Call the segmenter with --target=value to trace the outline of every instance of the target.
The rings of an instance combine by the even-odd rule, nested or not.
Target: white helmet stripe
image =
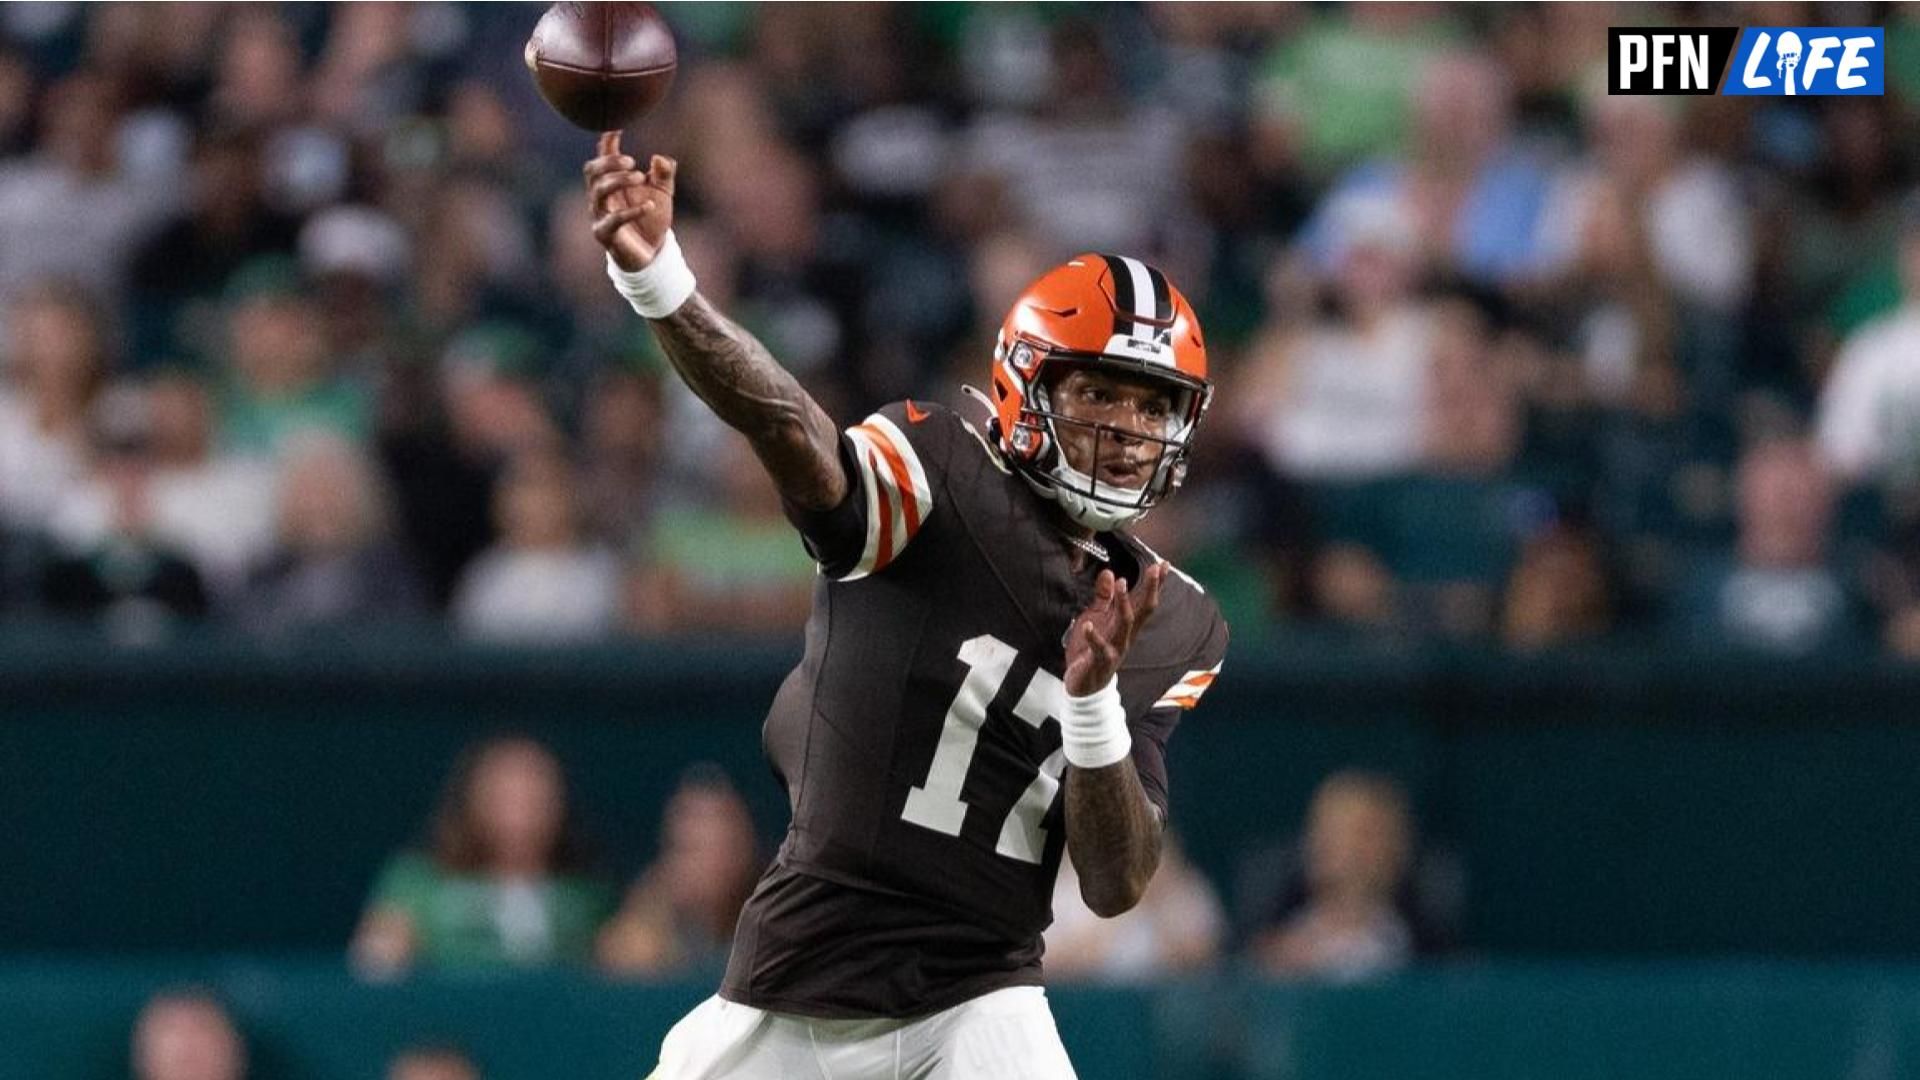
[[[1132,332],[1134,336],[1144,339],[1152,339],[1152,328],[1140,321],[1157,317],[1155,289],[1147,266],[1140,260],[1127,256],[1119,256],[1120,262],[1125,266],[1132,283],[1132,306],[1136,321]]]

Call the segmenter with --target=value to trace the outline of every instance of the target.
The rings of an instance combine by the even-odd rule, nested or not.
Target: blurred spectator
[[[155,996],[144,1006],[136,1023],[132,1041],[132,1071],[137,1080],[244,1080],[248,1067],[246,1046],[224,1006],[212,996],[199,991],[169,991]]]
[[[1512,373],[1503,368],[1493,353],[1490,330],[1485,315],[1466,299],[1451,299],[1433,308],[1430,384],[1423,471],[1442,476],[1501,477],[1513,466],[1524,435],[1524,418]]]
[[[1547,306],[1562,315],[1569,327],[1567,342],[1579,359],[1578,398],[1663,419],[1670,418],[1685,405],[1683,376],[1678,367],[1675,297],[1663,284],[1655,265],[1654,240],[1632,189],[1597,178],[1581,191],[1583,202],[1578,230],[1568,229],[1565,253],[1549,256],[1546,277]],[[1564,218],[1551,218],[1558,227],[1565,227]]]
[[[1424,69],[1460,32],[1442,8],[1412,4],[1380,3],[1327,11],[1281,39],[1263,59],[1252,103],[1260,126],[1274,129],[1262,137],[1280,142],[1313,174],[1326,178],[1340,168],[1405,150],[1415,94]]]
[[[378,381],[398,359],[396,287],[403,282],[413,259],[410,241],[402,226],[382,211],[360,204],[343,204],[313,214],[299,232],[297,244],[301,267],[312,285],[322,317],[328,351],[335,357],[342,371],[363,381]]]
[[[424,207],[411,207],[417,232],[416,250],[432,254],[416,263],[411,281],[414,303],[410,314],[418,330],[433,341],[446,341],[480,318],[525,317],[536,309],[528,278],[538,265],[531,228],[507,191],[477,175],[448,179]]]
[[[94,618],[116,639],[144,643],[165,632],[176,620],[203,618],[210,610],[209,594],[201,575],[176,547],[160,534],[155,515],[156,464],[150,425],[137,391],[105,395],[92,411],[92,468],[82,487],[98,493],[104,512],[99,532],[82,533],[62,546],[43,571],[42,600],[56,614]]]
[[[1894,97],[1833,98],[1821,117],[1820,142],[1804,141],[1799,151],[1814,158],[1801,165],[1810,175],[1805,186],[1768,178],[1761,181],[1771,209],[1761,247],[1769,292],[1758,298],[1763,312],[1785,327],[1787,340],[1778,343],[1788,363],[1803,362],[1794,349],[1801,346],[1818,358],[1832,349],[1831,335],[1853,331],[1887,299],[1880,287],[1887,268],[1895,266],[1907,211],[1900,198],[1916,164],[1899,134],[1900,106]]]
[[[1526,541],[1506,583],[1501,616],[1501,638],[1508,646],[1526,651],[1599,638],[1611,627],[1614,610],[1608,575],[1599,543],[1590,530],[1567,524],[1555,524]]]
[[[183,370],[161,372],[143,383],[121,383],[112,391],[121,437],[146,443],[151,466],[147,497],[153,538],[191,561],[213,599],[223,604],[234,599],[257,560],[269,549],[273,530],[274,472],[272,464],[216,450],[212,399],[204,383]],[[47,523],[54,537],[71,548],[99,545],[114,530],[116,493],[107,476],[97,475],[70,488]]]
[[[1908,489],[1920,483],[1920,190],[1905,205],[1898,260],[1905,294],[1900,307],[1862,327],[1845,340],[1819,401],[1818,436],[1821,456],[1844,483],[1879,481]]]
[[[409,545],[418,556],[438,604],[447,604],[470,561],[494,540],[494,487],[497,476],[513,458],[532,451],[550,451],[560,444],[560,435],[535,380],[540,344],[529,332],[511,323],[482,323],[469,328],[448,345],[435,369],[418,373],[429,385],[414,392],[429,401],[400,399],[382,443],[383,464],[395,487],[402,525]]]
[[[0,382],[0,525],[24,531],[42,530],[64,491],[85,472],[88,413],[105,374],[108,360],[100,310],[82,291],[44,284],[22,294],[11,304],[5,324],[4,382]]]
[[[1165,246],[1163,228],[1175,200],[1180,174],[1180,130],[1176,116],[1161,108],[1130,103],[1123,91],[1104,22],[1069,18],[1052,29],[1050,87],[1033,115],[988,112],[972,127],[959,149],[958,166],[1003,183],[1023,227],[1037,231],[1051,252],[1110,250],[1150,254]]]
[[[1756,237],[1749,195],[1728,163],[1685,135],[1682,99],[1605,95],[1595,83],[1584,97],[1590,147],[1582,161],[1563,172],[1540,221],[1541,279],[1558,282],[1571,308],[1559,316],[1573,326],[1590,386],[1601,401],[1663,419],[1683,418],[1691,436],[1680,452],[1718,457],[1732,444],[1730,430],[1748,358],[1740,337],[1740,319],[1753,293],[1756,271]]]
[[[1457,892],[1417,874],[1414,828],[1407,797],[1396,782],[1376,774],[1346,770],[1332,775],[1318,787],[1309,809],[1305,834],[1297,850],[1287,853],[1266,889],[1254,886],[1255,930],[1249,946],[1255,966],[1268,974],[1355,981],[1398,969],[1448,946],[1447,913]]]
[[[0,160],[0,302],[9,299],[35,280],[55,277],[73,281],[103,296],[117,296],[129,256],[142,235],[167,211],[172,193],[163,186],[141,182],[118,167],[115,134],[120,115],[114,88],[101,76],[81,72],[67,77],[48,90],[40,107],[40,132],[36,152],[21,160]]]
[[[1529,131],[1563,136],[1569,132],[1580,95],[1606,67],[1607,27],[1617,21],[1618,8],[1610,4],[1548,4],[1499,8],[1487,33],[1514,82],[1516,100],[1522,123]]]
[[[304,109],[299,42],[281,15],[269,6],[241,10],[227,22],[207,105],[211,119],[220,126],[263,133],[295,121]]]
[[[189,6],[129,5],[100,11],[85,20],[82,65],[103,74],[119,87],[136,119],[158,113],[174,113],[195,101],[205,89],[206,68],[221,16],[218,4]]]
[[[1736,477],[1738,534],[1731,559],[1710,557],[1690,574],[1675,600],[1681,629],[1698,642],[1731,644],[1785,654],[1803,654],[1857,640],[1859,614],[1847,580],[1837,566],[1831,542],[1836,492],[1808,441],[1776,438],[1756,445],[1743,456]]]
[[[561,310],[554,316],[565,324],[578,350],[589,355],[576,358],[581,365],[597,367],[611,358],[609,354],[639,338],[650,340],[651,332],[635,324],[630,307],[606,285],[605,251],[582,224],[591,221],[585,192],[570,187],[554,198],[547,212],[546,234],[547,254],[546,273],[553,286],[552,303]],[[698,267],[702,292],[707,293],[709,277],[722,286],[728,276],[706,250],[692,250],[688,256],[690,264]],[[690,248],[679,221],[674,229],[684,248]],[[729,300],[709,295],[722,310],[732,310]]]
[[[543,745],[525,738],[496,738],[469,748],[456,765],[433,816],[428,849],[396,856],[381,873],[351,947],[353,965],[367,978],[391,977],[412,968],[522,967],[582,963],[590,959],[595,934],[613,908],[613,892],[590,872],[559,761]]]
[[[690,769],[667,804],[661,827],[660,853],[629,890],[622,909],[602,931],[597,948],[600,965],[609,972],[627,976],[649,977],[719,968],[725,964],[739,912],[764,867],[747,807],[727,777],[716,769]]]
[[[1338,209],[1345,240],[1333,284],[1338,316],[1309,327],[1279,323],[1261,335],[1238,382],[1238,412],[1229,415],[1249,443],[1263,447],[1274,470],[1306,480],[1350,481],[1391,475],[1413,469],[1423,454],[1432,343],[1431,318],[1413,296],[1415,229],[1404,208],[1389,200],[1352,198]]]
[[[1532,271],[1540,259],[1536,235],[1550,183],[1546,166],[1513,141],[1512,88],[1506,72],[1490,57],[1473,51],[1440,55],[1425,66],[1413,91],[1414,134],[1406,159],[1383,158],[1352,169],[1332,186],[1303,237],[1323,270],[1333,270],[1345,259],[1347,248],[1366,235],[1366,225],[1347,209],[1351,202],[1385,203],[1404,219],[1420,258],[1416,265],[1482,282],[1508,282]]]
[[[1395,521],[1391,546],[1383,555],[1404,592],[1401,604],[1416,626],[1452,637],[1477,637],[1495,626],[1497,596],[1515,557],[1532,494],[1513,477],[1524,432],[1522,402],[1513,379],[1494,354],[1485,317],[1469,303],[1455,299],[1434,307],[1430,380],[1423,468],[1386,495]]]
[[[1023,290],[1051,267],[1045,252],[1031,235],[1019,230],[1004,227],[980,236],[968,249],[965,282],[973,326],[957,338],[946,360],[947,372],[937,385],[929,386],[927,396],[939,398],[966,418],[980,416],[980,404],[966,396],[961,386],[982,384],[991,354],[991,346],[1009,309]]]
[[[575,470],[562,456],[534,451],[513,462],[494,495],[494,517],[500,542],[479,556],[468,568],[454,599],[453,612],[461,632],[483,639],[550,644],[594,640],[615,630],[620,590],[620,568],[614,554],[584,535]]]
[[[202,133],[195,148],[189,186],[189,205],[137,249],[130,268],[133,360],[140,364],[218,352],[217,300],[229,276],[257,256],[293,252],[298,222],[264,204],[260,148],[256,137],[235,131]]]
[[[1189,973],[1209,967],[1216,959],[1225,930],[1225,916],[1219,900],[1206,878],[1188,862],[1175,834],[1169,832],[1164,837],[1160,865],[1137,906],[1114,919],[1095,916],[1080,897],[1080,882],[1071,859],[1063,859],[1052,900],[1054,920],[1045,933],[1045,961],[1048,977],[1137,981]]]
[[[663,413],[660,380],[631,371],[606,372],[594,385],[587,403],[582,435],[584,457],[580,477],[586,516],[593,534],[622,549],[644,537],[653,506],[660,493],[659,474],[663,467],[661,443]]]
[[[709,475],[715,487],[709,502],[688,501],[656,511],[645,544],[646,560],[629,581],[632,623],[643,632],[727,631],[745,633],[783,632],[805,621],[817,574],[781,509],[780,496],[741,438],[729,437],[720,444],[718,456],[709,463]]]
[[[556,178],[548,176],[539,157],[519,152],[516,119],[494,85],[483,79],[469,78],[457,82],[446,95],[447,150],[454,168],[484,174],[506,183],[519,202],[531,206],[544,199]]]
[[[390,1061],[385,1080],[482,1080],[482,1074],[470,1058],[459,1050],[448,1046],[426,1045],[403,1050]]]
[[[1586,99],[1593,146],[1588,163],[1562,177],[1540,222],[1544,266],[1557,269],[1576,257],[1606,199],[1636,218],[1635,225],[1643,230],[1656,277],[1680,303],[1719,313],[1735,313],[1752,289],[1755,257],[1753,227],[1746,200],[1730,169],[1707,153],[1688,147],[1683,137],[1681,99],[1609,95],[1594,89]]]
[[[249,580],[241,621],[255,632],[272,635],[317,628],[341,630],[375,626],[421,614],[425,596],[403,555],[388,539],[389,516],[386,495],[373,462],[359,449],[332,436],[316,435],[298,438],[284,453],[279,488],[278,544]]]
[[[0,43],[0,158],[18,155],[24,147],[33,104],[33,71],[24,57]]]
[[[310,77],[312,106],[320,118],[336,128],[357,129],[366,135],[387,130],[395,120],[416,110],[426,89],[412,51],[420,41],[411,30],[417,9],[413,4],[363,4],[337,13],[328,22],[328,36]]]
[[[265,456],[276,453],[290,436],[307,429],[326,430],[357,441],[370,436],[371,418],[367,390],[349,381],[336,369],[317,307],[306,293],[296,264],[289,258],[263,257],[248,264],[230,280],[227,289],[229,312],[225,340],[228,381],[223,404],[222,432],[229,446],[241,452]]]

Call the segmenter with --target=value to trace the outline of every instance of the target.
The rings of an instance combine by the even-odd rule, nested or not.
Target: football
[[[595,132],[622,129],[641,117],[665,97],[675,75],[678,53],[670,30],[651,4],[618,2],[592,3],[555,3],[537,23],[523,55],[543,98],[562,116],[581,128]]]

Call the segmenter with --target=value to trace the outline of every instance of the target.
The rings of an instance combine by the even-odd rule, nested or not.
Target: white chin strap
[[[1110,531],[1130,525],[1146,515],[1147,507],[1124,505],[1141,502],[1145,488],[1127,488],[1092,480],[1088,475],[1070,467],[1061,454],[1061,459],[1050,472],[1054,482],[1042,491],[1053,498],[1071,520],[1097,532]],[[1099,498],[1085,494],[1088,489]]]

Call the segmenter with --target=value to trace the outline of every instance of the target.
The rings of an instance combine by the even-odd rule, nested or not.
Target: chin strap
[[[1147,508],[1109,505],[1102,500],[1122,505],[1130,497],[1137,500],[1143,497],[1143,492],[1118,488],[1097,481],[1067,464],[1063,453],[1053,470],[1042,472],[998,447],[993,448],[1013,464],[1015,472],[1023,478],[1036,493],[1057,503],[1072,520],[1097,532],[1111,531],[1135,523],[1146,515]],[[998,411],[988,395],[970,384],[962,384],[961,391],[987,409],[989,425],[998,425]],[[1088,498],[1081,489],[1099,494],[1100,499]],[[1058,436],[1049,436],[1057,448]]]
[[[1128,526],[1142,519],[1148,511],[1146,507],[1125,505],[1130,499],[1136,502],[1144,498],[1144,491],[1117,487],[1096,480],[1068,464],[1063,453],[1046,479],[1054,499],[1073,521],[1099,532],[1110,531]]]
[[[963,394],[979,402],[986,410],[989,423],[997,419],[997,411],[993,403],[986,393],[973,385],[963,383],[960,388]]]

